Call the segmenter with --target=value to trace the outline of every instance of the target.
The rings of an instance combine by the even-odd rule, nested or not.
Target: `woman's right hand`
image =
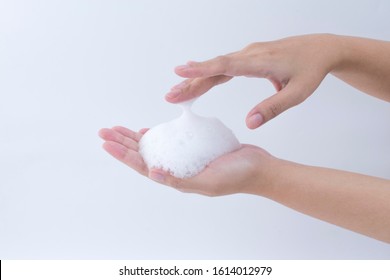
[[[300,36],[269,42],[251,44],[240,51],[225,55],[203,62],[195,62],[191,61],[186,64],[175,68],[177,74],[188,79],[172,88],[166,96],[167,102],[178,103],[200,96],[216,85],[229,81],[233,76],[241,76],[265,78],[272,82],[276,90],[275,94],[256,105],[247,115],[246,122],[248,128],[255,129],[284,111],[302,102],[314,92],[324,78],[335,66],[339,59],[338,36],[327,34],[317,34]]]

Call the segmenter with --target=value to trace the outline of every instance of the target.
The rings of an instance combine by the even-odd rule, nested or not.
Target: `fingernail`
[[[179,70],[185,70],[191,68],[191,66],[187,64],[186,65],[182,65],[175,67],[176,72],[177,70],[181,71]]]
[[[248,119],[248,124],[250,128],[255,128],[259,126],[263,123],[264,120],[262,115],[259,113],[257,113],[253,115]]]
[[[159,172],[152,171],[149,175],[150,179],[151,179],[159,183],[164,183],[165,179],[165,175]]]
[[[174,99],[178,97],[182,92],[180,88],[175,88],[177,89],[172,89],[168,94],[167,92],[166,97],[171,98],[169,99]]]

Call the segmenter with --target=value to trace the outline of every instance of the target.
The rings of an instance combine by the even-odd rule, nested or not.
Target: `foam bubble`
[[[207,118],[194,114],[191,110],[192,101],[180,104],[183,109],[183,113],[180,117],[169,122],[163,123],[152,128],[142,137],[139,143],[139,151],[149,169],[156,168],[169,172],[174,176],[180,178],[186,178],[194,176],[200,172],[213,160],[240,147],[240,143],[231,130],[224,125],[221,121],[216,118]]]

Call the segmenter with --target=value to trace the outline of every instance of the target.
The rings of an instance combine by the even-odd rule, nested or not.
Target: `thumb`
[[[253,108],[248,114],[246,120],[246,124],[248,128],[253,129],[257,128],[280,114],[288,109],[301,103],[314,91],[309,88],[302,86],[294,85],[291,81],[287,86],[275,94],[264,100]]]

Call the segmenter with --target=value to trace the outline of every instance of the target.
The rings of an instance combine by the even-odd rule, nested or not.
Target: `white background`
[[[240,49],[253,41],[266,41],[299,34],[326,32],[389,40],[389,1],[214,1],[198,0],[194,1],[52,0],[0,0],[0,258],[19,259],[238,259],[390,259],[390,246],[386,244],[303,215],[262,197],[240,195],[212,198],[178,192],[142,177],[104,152],[96,132],[102,127],[121,125],[134,129],[153,126],[176,117],[181,109],[164,101],[163,96],[171,86],[181,81],[172,71],[175,66],[190,60],[203,60]],[[194,108],[200,114],[219,118],[234,131],[241,142],[259,145],[278,157],[302,163],[342,169],[390,179],[390,104],[365,95],[329,75],[312,97],[303,104],[288,111],[263,127],[254,131],[247,129],[244,122],[245,115],[256,103],[273,93],[273,86],[267,80],[239,78],[212,90],[198,101]]]

